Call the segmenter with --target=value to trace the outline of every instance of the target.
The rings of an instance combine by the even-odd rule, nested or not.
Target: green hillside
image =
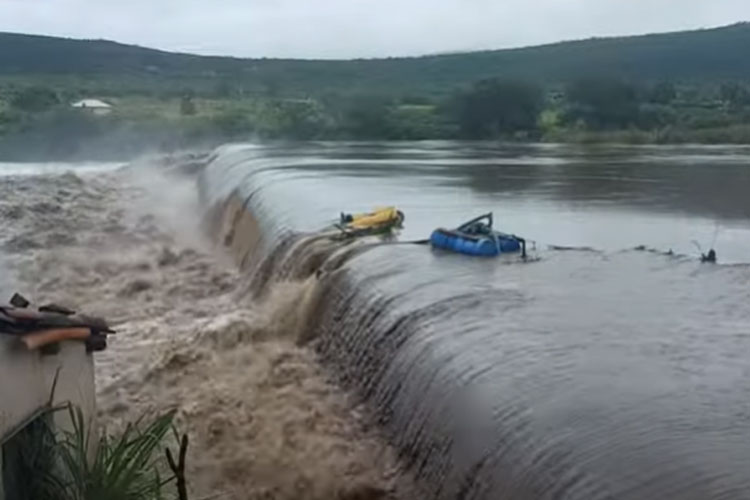
[[[494,139],[518,141],[663,143],[750,143],[750,60],[745,49],[750,46],[750,24],[744,23],[716,29],[632,37],[596,39],[517,49],[401,58],[338,61],[319,60],[246,59],[178,54],[100,40],[75,40],[0,32],[0,159],[126,159],[149,150],[172,151],[246,140],[349,140]],[[112,107],[102,115],[71,107],[71,103],[84,98],[103,99]]]
[[[222,81],[245,86],[248,90],[267,89],[315,93],[345,89],[354,91],[375,88],[388,91],[440,94],[488,77],[512,78],[551,83],[563,83],[583,75],[616,77],[629,80],[646,81],[670,80],[703,82],[750,79],[750,60],[745,49],[750,46],[750,24],[744,23],[721,28],[633,37],[595,39],[516,49],[418,57],[340,61],[310,60],[244,59],[177,54],[100,40],[76,40],[18,34],[0,33],[0,77],[54,76],[56,80],[85,77],[93,82],[108,82],[116,77],[120,85],[138,86],[140,82],[172,84],[178,81],[197,90],[214,88]]]

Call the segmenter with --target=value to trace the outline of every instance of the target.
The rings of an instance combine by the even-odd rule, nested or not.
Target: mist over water
[[[429,486],[432,499],[518,499],[671,499],[744,498],[750,495],[748,430],[750,386],[746,364],[750,350],[750,265],[750,208],[746,195],[750,180],[748,148],[515,146],[452,143],[390,144],[320,144],[224,148],[201,174],[202,197],[220,208],[223,241],[238,257],[258,297],[276,281],[318,278],[304,305],[306,335],[345,384],[358,390],[376,412],[404,459]],[[343,211],[356,211],[394,203],[407,214],[400,240],[423,239],[437,226],[454,226],[473,216],[494,210],[498,228],[535,240],[537,261],[523,264],[513,257],[487,261],[433,251],[424,246],[355,244],[342,248],[300,235],[323,229]],[[716,247],[722,266],[700,265],[697,247]],[[593,249],[555,252],[548,244]]]
[[[56,174],[67,172],[86,173],[112,171],[125,165],[125,163],[109,162],[96,162],[82,163],[60,162],[4,162],[0,161],[0,177],[32,175],[34,176]]]

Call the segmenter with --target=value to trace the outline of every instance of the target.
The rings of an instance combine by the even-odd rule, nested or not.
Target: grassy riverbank
[[[563,130],[557,131],[544,137],[544,142],[559,143],[596,144],[665,145],[670,144],[735,145],[750,145],[750,124],[738,124],[729,126],[700,129],[683,129],[670,127],[654,130],[642,130],[634,129],[615,131],[597,131]]]
[[[310,98],[256,96],[228,98],[197,96],[188,98],[143,96],[139,95],[96,96],[112,105],[111,114],[100,116],[70,108],[65,97],[51,90],[56,100],[40,109],[24,109],[12,101],[20,90],[5,91],[0,100],[0,160],[126,159],[145,152],[169,152],[186,148],[209,147],[231,141],[266,140],[365,140],[486,139],[575,143],[679,144],[684,143],[717,144],[750,144],[750,99],[734,102],[710,95],[698,101],[677,100],[663,105],[635,99],[624,107],[582,102],[546,92],[530,84],[492,81],[481,83],[441,99],[369,95]],[[604,101],[622,103],[616,95]]]

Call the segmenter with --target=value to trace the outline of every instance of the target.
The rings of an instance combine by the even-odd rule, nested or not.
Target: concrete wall
[[[59,354],[43,355],[38,351],[29,351],[17,338],[7,335],[0,335],[0,444],[6,440],[38,412],[49,400],[56,372],[60,370],[54,397],[54,405],[70,402],[82,409],[89,422],[94,418],[96,409],[95,402],[94,372],[93,357],[86,352],[84,343],[73,341],[62,342]],[[69,426],[66,412],[60,412],[55,418],[55,424]]]

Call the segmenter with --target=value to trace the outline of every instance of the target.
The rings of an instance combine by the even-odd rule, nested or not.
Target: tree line
[[[85,96],[84,92],[67,89],[59,91],[44,84],[0,87],[0,137],[8,141],[19,134],[65,138],[66,144],[91,137],[127,133],[134,143],[155,141],[175,147],[201,140],[210,143],[242,139],[370,139],[393,140],[446,139],[483,139],[570,141],[600,137],[617,141],[635,139],[645,142],[750,142],[750,86],[740,80],[711,85],[687,85],[664,81],[645,84],[610,78],[586,77],[547,87],[519,80],[486,79],[445,96],[376,94],[372,91],[322,94],[316,97],[289,97],[269,83],[267,91],[248,95],[221,88],[221,96],[197,92],[191,89],[172,89],[170,95],[146,100],[144,115],[120,113],[117,105],[112,116],[95,117],[70,108],[71,98]],[[128,95],[113,98],[127,108]],[[168,109],[160,115],[148,109]],[[138,138],[139,131],[148,131],[147,136]]]

